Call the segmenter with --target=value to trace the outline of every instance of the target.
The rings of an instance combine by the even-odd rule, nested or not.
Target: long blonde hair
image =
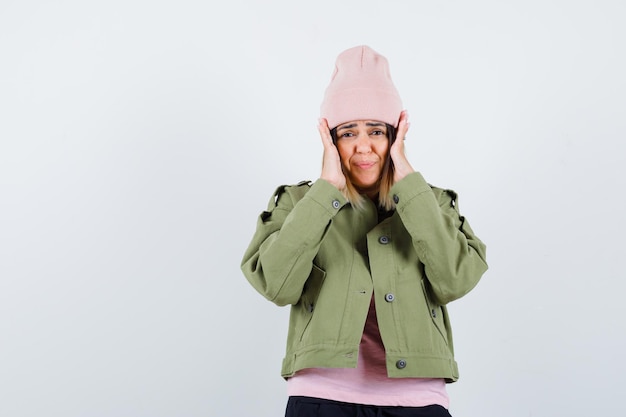
[[[388,143],[388,150],[379,181],[378,205],[382,208],[388,211],[395,209],[395,203],[390,195],[390,191],[394,183],[394,175],[395,169],[390,154],[389,150],[396,138],[396,127],[386,123]],[[346,186],[342,192],[351,205],[357,209],[363,209],[364,205],[364,196],[357,191],[344,169],[342,163],[342,170],[346,179]],[[336,127],[330,130],[330,132],[334,144],[336,145],[337,139]]]

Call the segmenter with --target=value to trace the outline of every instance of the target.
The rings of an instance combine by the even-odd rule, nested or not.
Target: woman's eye
[[[386,133],[381,130],[376,130],[371,133],[371,134],[376,136],[385,135],[385,134]]]
[[[355,136],[350,132],[346,132],[341,135],[342,138],[347,138]]]

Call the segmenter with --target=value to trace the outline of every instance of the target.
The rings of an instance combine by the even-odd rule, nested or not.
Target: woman
[[[449,401],[444,384],[458,380],[450,323],[445,305],[472,290],[486,270],[485,245],[475,236],[468,223],[459,213],[454,192],[430,186],[419,172],[415,172],[405,155],[404,140],[409,127],[408,117],[390,76],[387,59],[366,46],[360,46],[341,52],[324,97],[318,129],[324,148],[321,176],[317,181],[279,187],[258,220],[257,229],[242,261],[242,271],[255,289],[277,305],[291,305],[286,354],[282,366],[282,376],[287,379],[288,395],[286,417],[332,416],[448,416]]]

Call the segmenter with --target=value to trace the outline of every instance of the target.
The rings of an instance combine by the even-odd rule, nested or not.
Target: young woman
[[[387,59],[367,46],[359,46],[340,53],[321,107],[321,116],[318,128],[324,150],[321,176],[316,181],[278,187],[265,211],[260,215],[255,233],[242,261],[242,271],[254,288],[277,305],[291,305],[286,354],[281,368],[289,390],[286,417],[342,416],[448,416],[449,401],[444,384],[458,380],[451,329],[446,304],[467,294],[477,283],[487,268],[485,246],[474,234],[467,221],[459,212],[454,191],[430,186],[419,172],[415,172],[404,153],[404,140],[409,127],[408,116],[391,79]]]

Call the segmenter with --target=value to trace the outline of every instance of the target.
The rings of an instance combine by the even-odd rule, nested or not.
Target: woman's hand
[[[408,114],[406,110],[402,110],[400,117],[395,141],[390,148],[390,155],[394,165],[394,182],[398,182],[410,173],[414,172],[414,170],[407,159],[405,154],[404,143],[405,137],[410,125],[408,121]]]
[[[318,128],[323,145],[323,155],[321,179],[324,179],[342,191],[346,186],[346,179],[343,173],[339,154],[337,148],[333,143],[328,124],[326,119],[321,118],[319,121]]]

